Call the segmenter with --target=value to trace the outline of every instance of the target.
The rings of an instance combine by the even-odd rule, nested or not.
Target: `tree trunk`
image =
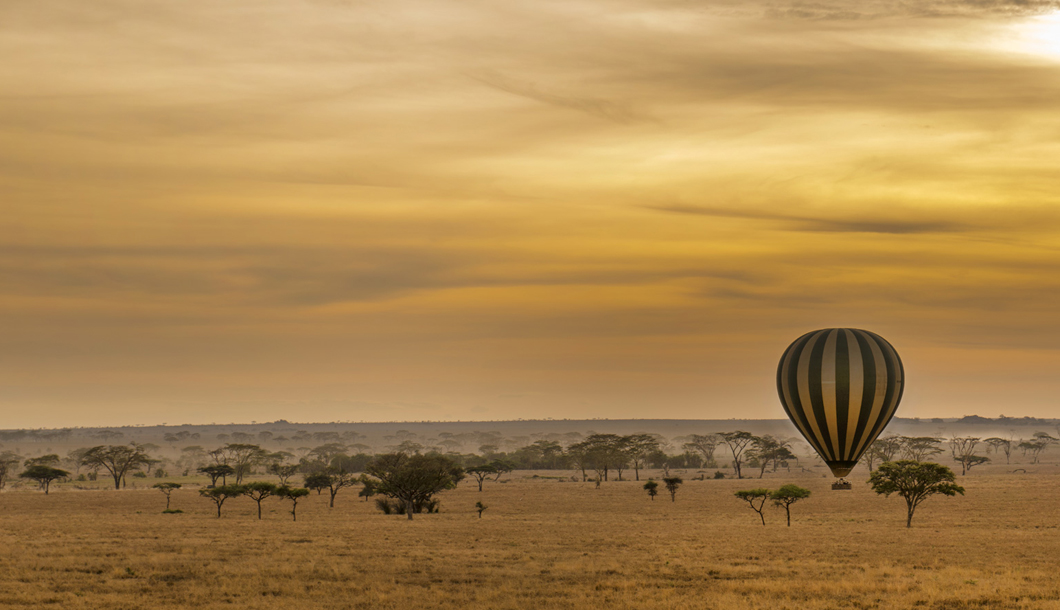
[[[261,504],[259,500],[257,503],[258,513],[258,517],[260,521],[262,518],[261,508]]]
[[[170,497],[167,493],[167,501],[166,510],[168,511],[170,508]]]
[[[787,526],[790,527],[790,505],[785,505],[787,521]]]
[[[911,502],[907,501],[907,528],[911,528],[911,522],[915,509],[915,505]]]

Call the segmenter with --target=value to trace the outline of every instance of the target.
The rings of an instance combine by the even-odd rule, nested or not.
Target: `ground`
[[[1025,474],[991,466],[959,478],[967,496],[929,498],[917,512],[911,529],[906,529],[904,501],[875,495],[857,472],[853,491],[833,492],[819,472],[778,473],[763,480],[690,480],[699,473],[688,471],[674,503],[663,493],[652,502],[637,482],[577,483],[570,472],[514,472],[503,482],[488,481],[482,494],[471,479],[441,496],[442,513],[415,517],[384,516],[349,489],[341,491],[334,509],[327,508],[327,495],[313,494],[298,505],[298,522],[291,522],[288,503],[271,497],[264,502],[264,520],[257,521],[255,503],[245,498],[229,500],[217,520],[214,505],[191,489],[176,490],[171,504],[183,514],[162,514],[165,496],[152,489],[84,490],[64,486],[48,495],[25,489],[0,493],[0,608],[196,608],[322,609],[617,608],[818,609],[845,608],[1060,608],[1060,469],[1043,466]],[[782,509],[768,508],[766,527],[732,492],[762,486],[775,488],[793,482],[813,490],[813,496],[792,506],[793,527],[785,527]],[[480,520],[473,505],[479,500],[489,507]]]

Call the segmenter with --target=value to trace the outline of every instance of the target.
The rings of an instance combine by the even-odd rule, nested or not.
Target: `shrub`
[[[725,473],[721,471],[716,471],[713,476],[714,479],[725,479],[726,477]]]

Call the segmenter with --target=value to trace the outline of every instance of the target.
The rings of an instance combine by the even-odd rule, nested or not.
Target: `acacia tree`
[[[955,437],[950,440],[951,453],[954,460],[962,464],[962,475],[965,475],[972,467],[989,461],[987,457],[975,455],[974,451],[980,440],[978,437]]]
[[[309,490],[305,488],[293,488],[286,486],[281,486],[276,489],[275,495],[280,498],[288,500],[292,502],[292,508],[291,513],[294,521],[297,520],[296,512],[298,500],[309,495]]]
[[[669,477],[662,479],[668,492],[670,493],[672,502],[675,502],[675,496],[678,489],[683,482],[682,478],[674,476],[676,477]]]
[[[482,518],[482,514],[488,507],[485,505],[480,501],[478,503],[477,501],[475,507],[478,513],[478,515],[480,519]]]
[[[1030,452],[1032,460],[1031,463],[1034,464],[1038,463],[1040,454],[1051,444],[1059,440],[1046,433],[1040,432],[1035,432],[1031,440],[1019,443],[1018,447],[1024,450],[1024,454]]]
[[[803,488],[793,484],[788,484],[771,493],[770,496],[775,506],[784,508],[786,512],[787,522],[789,528],[791,521],[790,512],[790,506],[800,500],[809,497],[811,493],[810,490]]]
[[[756,440],[755,436],[748,432],[739,430],[732,432],[723,432],[719,434],[723,443],[727,445],[732,453],[733,459],[732,464],[737,478],[742,478],[742,473],[741,468],[744,457],[744,453],[752,443]]]
[[[261,502],[266,498],[276,494],[278,487],[274,484],[262,481],[255,481],[242,486],[243,494],[249,497],[256,502],[259,520],[262,520]]]
[[[123,485],[128,472],[148,463],[150,459],[141,446],[133,443],[129,445],[106,445],[89,448],[82,459],[82,464],[91,468],[102,468],[109,472],[114,481],[115,489],[120,489]]]
[[[328,467],[322,471],[308,475],[304,479],[304,484],[306,488],[316,490],[319,494],[325,489],[329,490],[330,497],[329,502],[329,509],[334,507],[335,498],[341,489],[358,483],[361,479],[352,473],[343,471],[339,469]]]
[[[163,482],[154,484],[152,487],[161,491],[166,496],[166,511],[170,510],[171,493],[176,489],[179,489],[183,486],[179,483],[171,482]]]
[[[0,452],[0,490],[3,490],[8,480],[21,461],[21,457],[19,455],[9,451]]]
[[[485,479],[492,475],[496,474],[497,470],[494,466],[489,464],[465,468],[465,472],[472,475],[477,480],[479,493],[483,490],[483,483]]]
[[[764,514],[763,510],[765,502],[770,498],[772,494],[771,490],[763,488],[755,488],[757,489],[736,491],[734,495],[740,499],[745,501],[753,510],[759,514],[763,526],[765,525]]]
[[[244,488],[240,485],[223,485],[215,487],[202,489],[199,490],[200,495],[214,502],[217,508],[217,517],[221,518],[221,509],[223,504],[227,499],[240,496],[244,494]]]
[[[916,507],[929,496],[938,494],[950,496],[957,494],[964,495],[964,488],[955,484],[955,475],[949,468],[935,463],[909,460],[900,460],[895,462],[884,462],[875,472],[871,473],[869,482],[874,491],[885,496],[895,493],[904,498],[907,504],[907,528],[911,526],[911,521]]]
[[[928,458],[943,452],[943,449],[939,445],[943,439],[932,437],[902,437],[902,453],[911,461],[921,462]]]
[[[20,473],[19,477],[36,481],[47,496],[49,492],[50,485],[54,480],[63,478],[69,475],[68,471],[41,464],[35,464],[29,466],[24,472]]]
[[[358,494],[359,497],[365,498],[366,503],[374,495],[377,493],[376,487],[377,481],[366,476],[362,475],[359,479],[363,486],[361,490]]]
[[[660,448],[660,441],[655,437],[649,434],[640,433],[624,437],[626,449],[630,465],[635,471],[635,480],[639,482],[639,470],[643,468],[646,460]]]
[[[1006,464],[1010,464],[1010,459],[1012,447],[1012,443],[1011,439],[1006,439],[998,437],[992,437],[984,440],[984,441],[995,453],[1003,452],[1006,458]]]
[[[723,441],[718,434],[709,434],[703,435],[693,434],[690,441],[685,444],[685,448],[700,452],[703,456],[704,460],[704,467],[716,467],[714,454],[718,445]]]
[[[215,486],[218,479],[222,479],[222,486],[227,484],[227,476],[233,475],[235,471],[232,467],[226,464],[215,464],[213,465],[205,466],[198,469],[198,472],[208,475],[211,479],[211,486]]]
[[[643,485],[643,489],[646,490],[652,501],[654,501],[654,497],[658,494],[658,483],[653,480],[649,480]]]
[[[240,443],[229,443],[219,450],[221,462],[232,467],[237,485],[241,484],[243,477],[250,473],[254,466],[269,454],[256,444]]]
[[[409,521],[413,518],[413,513],[421,510],[433,496],[442,491],[455,488],[457,483],[465,477],[462,468],[450,459],[440,455],[408,455],[400,453],[379,455],[366,466],[366,474],[378,479],[377,491],[404,504]]]
[[[300,466],[299,464],[284,464],[280,462],[274,462],[269,465],[267,469],[269,473],[278,476],[280,486],[287,486],[289,478],[299,472]]]

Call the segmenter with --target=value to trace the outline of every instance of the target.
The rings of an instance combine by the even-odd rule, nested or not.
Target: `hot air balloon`
[[[778,395],[788,416],[836,477],[845,477],[895,414],[903,393],[904,383],[904,369],[896,350],[880,336],[865,330],[840,328],[813,331],[802,336],[790,345],[781,357],[777,374]],[[849,489],[849,483],[839,481],[833,489]]]

